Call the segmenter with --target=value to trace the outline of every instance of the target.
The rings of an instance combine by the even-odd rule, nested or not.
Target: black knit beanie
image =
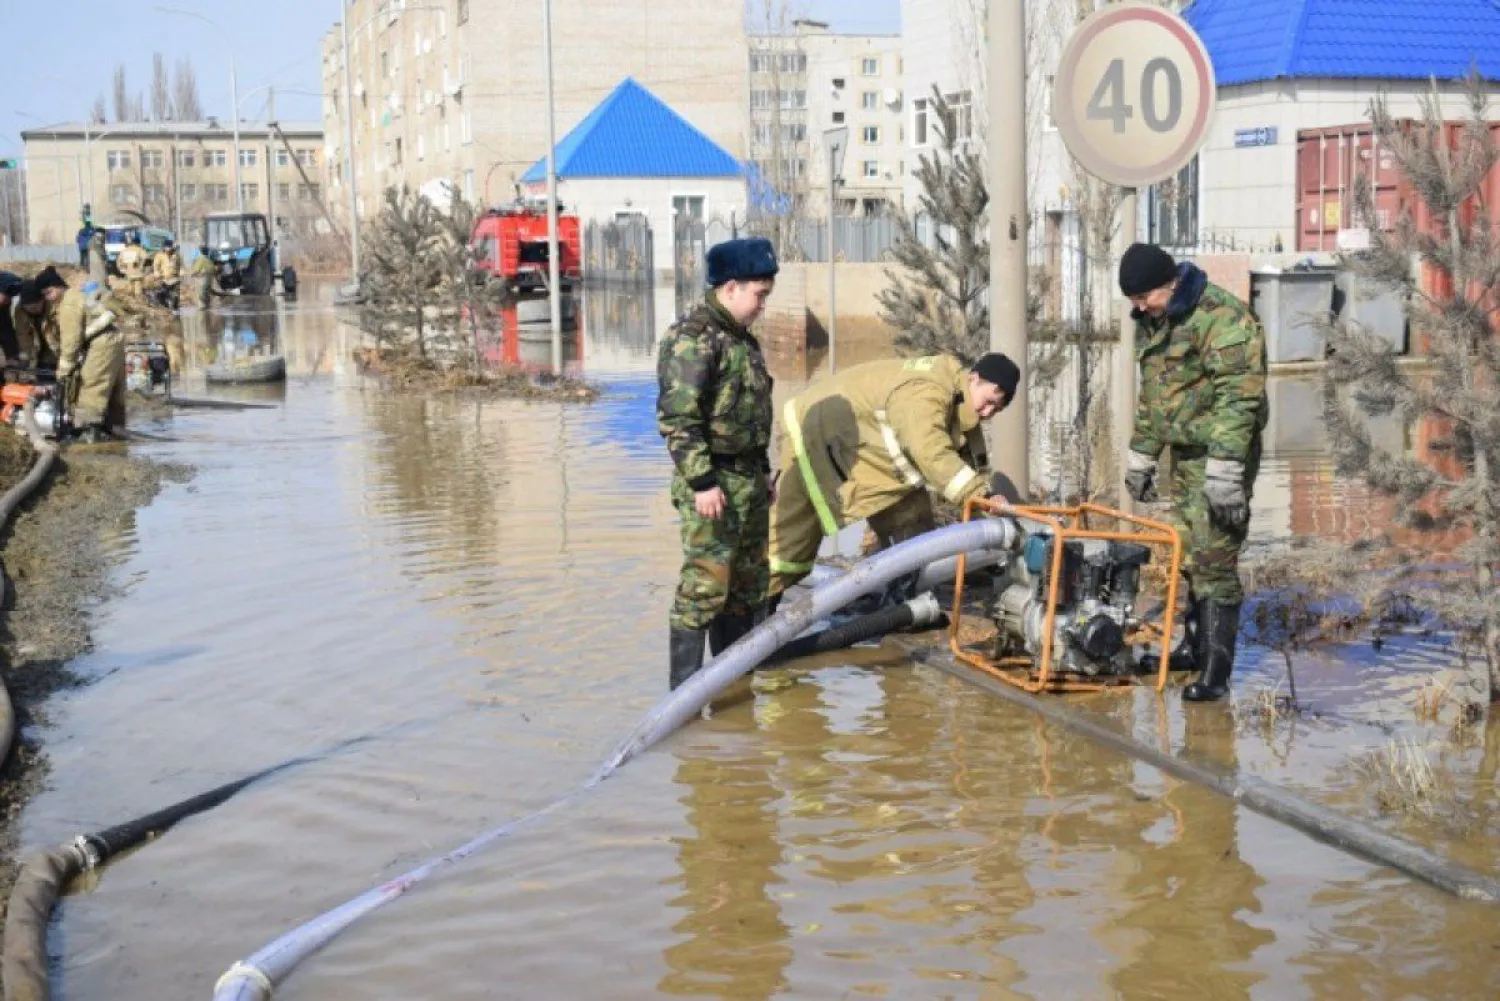
[[[1156,246],[1136,242],[1128,248],[1122,257],[1119,272],[1119,282],[1122,293],[1128,297],[1143,295],[1172,282],[1177,276],[1177,266],[1170,254]]]
[[[996,385],[1005,392],[1008,400],[1014,398],[1020,377],[1020,371],[1016,363],[1003,353],[989,353],[979,358],[972,370],[982,379]]]

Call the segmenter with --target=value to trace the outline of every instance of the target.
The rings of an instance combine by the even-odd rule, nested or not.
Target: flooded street
[[[25,812],[21,843],[36,848],[127,819],[288,758],[318,755],[121,859],[63,902],[50,940],[64,1000],[207,998],[224,968],[294,926],[427,858],[577,787],[665,690],[665,616],[679,561],[666,458],[655,428],[654,340],[675,309],[671,292],[589,296],[569,356],[606,390],[593,406],[420,398],[366,384],[348,361],[358,335],[340,322],[327,287],[308,286],[300,303],[260,300],[184,321],[190,371],[182,394],[276,403],[237,414],[188,410],[140,430],[174,439],[131,447],[197,469],[190,482],[168,486],[119,542],[128,594],[96,611],[94,651],[74,666],[90,683],[50,702],[49,787]],[[578,802],[427,884],[352,929],[277,991],[284,999],[479,998],[1391,998],[1491,999],[1500,994],[1500,939],[1494,906],[1461,902],[1289,831],[1224,799],[1057,730],[942,673],[859,650],[695,723]],[[1435,642],[1411,639],[1375,654],[1307,658],[1298,685],[1325,718],[1255,727],[1143,691],[1093,702],[1147,740],[1357,805],[1349,761],[1397,736],[1420,736],[1411,694],[1453,658]],[[1317,376],[1277,380],[1253,532],[1262,541],[1305,533],[1347,539],[1386,516],[1331,476],[1321,435]],[[197,372],[246,329],[287,356],[285,386],[208,390]],[[1452,750],[1454,773],[1494,799],[1497,726]],[[1500,871],[1500,838],[1409,829],[1484,872]],[[1237,693],[1278,684],[1281,655],[1250,648],[1236,673]],[[505,349],[525,361],[548,346],[518,335]]]

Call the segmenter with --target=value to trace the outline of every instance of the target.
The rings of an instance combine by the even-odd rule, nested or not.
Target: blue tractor
[[[271,241],[265,216],[258,213],[223,213],[208,215],[204,220],[203,241],[214,267],[214,281],[222,294],[271,295],[279,278],[285,295],[295,297],[297,289],[297,275],[292,267],[281,268],[276,247]]]

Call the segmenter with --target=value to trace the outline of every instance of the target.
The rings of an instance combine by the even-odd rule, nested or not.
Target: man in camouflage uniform
[[[1138,243],[1127,250],[1120,266],[1120,286],[1135,307],[1140,391],[1125,483],[1131,496],[1144,504],[1156,500],[1157,461],[1164,450],[1171,447],[1173,516],[1185,546],[1184,574],[1189,582],[1191,661],[1201,676],[1184,690],[1184,699],[1196,702],[1220,700],[1227,692],[1234,659],[1243,594],[1237,563],[1248,533],[1251,493],[1261,458],[1261,435],[1267,419],[1265,337],[1247,305],[1213,283],[1192,263],[1177,264],[1163,249]]]
[[[670,686],[675,689],[702,667],[705,637],[715,656],[750,630],[764,601],[767,583],[767,538],[770,496],[768,449],[772,427],[771,380],[759,343],[748,328],[761,315],[779,269],[772,245],[765,239],[742,239],[715,245],[707,255],[708,296],[664,336],[658,356],[658,423],[675,467],[671,492],[680,517],[684,562],[670,616]]]

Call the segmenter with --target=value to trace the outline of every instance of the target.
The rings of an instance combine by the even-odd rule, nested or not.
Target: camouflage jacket
[[[678,471],[694,490],[705,490],[716,484],[715,466],[720,464],[769,469],[767,454],[773,422],[771,394],[773,384],[758,341],[747,329],[734,322],[711,292],[705,301],[673,325],[661,342],[658,359],[658,426]]]
[[[1165,315],[1159,320],[1136,311],[1140,389],[1131,450],[1156,458],[1167,445],[1204,451],[1209,458],[1245,462],[1266,421],[1266,350],[1263,330],[1246,305],[1225,290],[1208,282],[1202,269],[1187,263],[1180,265],[1178,287]]]

